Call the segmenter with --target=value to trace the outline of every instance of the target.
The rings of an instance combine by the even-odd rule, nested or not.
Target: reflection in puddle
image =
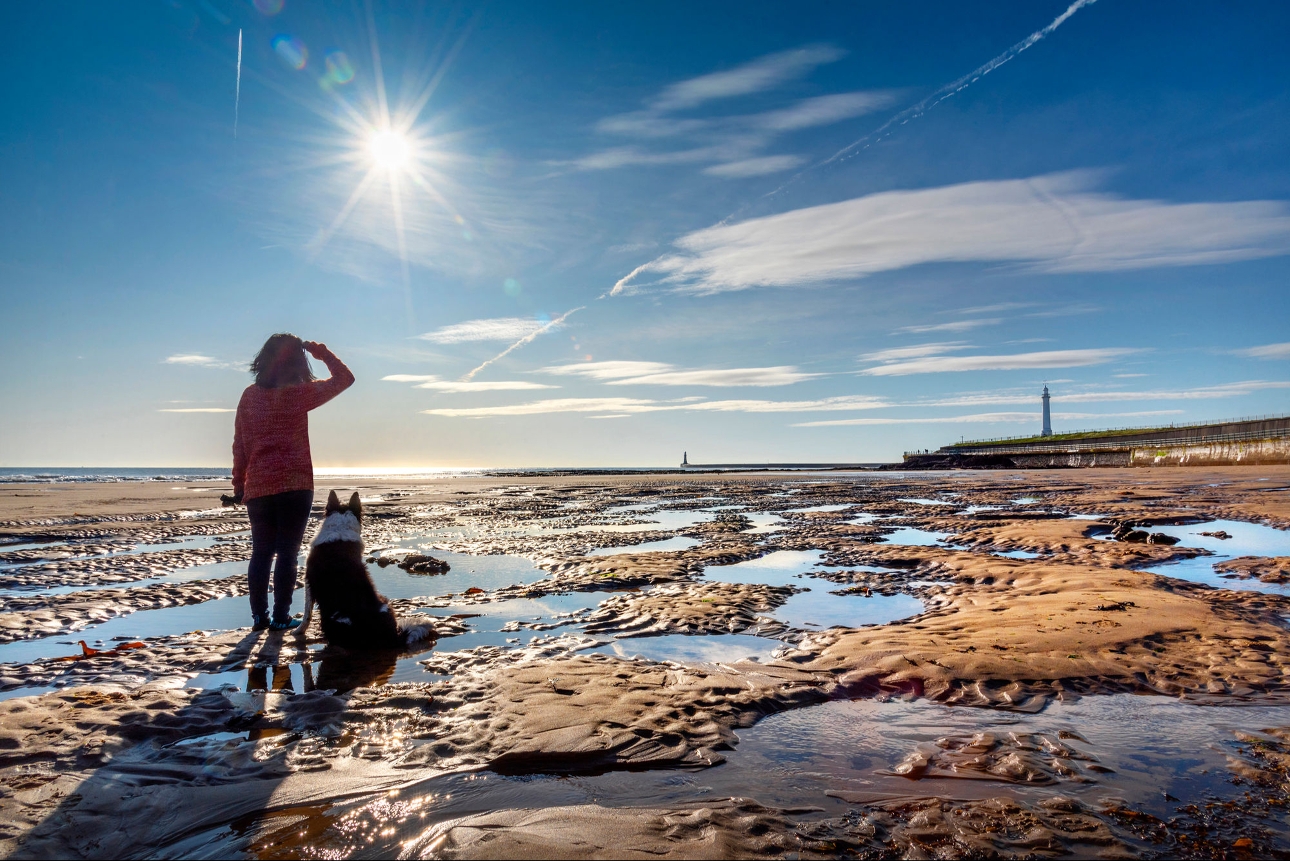
[[[673,661],[683,663],[730,663],[745,659],[768,661],[776,651],[785,648],[785,644],[777,640],[742,634],[701,635],[697,636],[677,634],[651,637],[639,637],[618,639],[590,650],[625,658],[638,657],[654,661]]]
[[[1035,552],[1023,550],[1012,550],[1008,551],[992,550],[990,555],[1016,559],[1033,559],[1040,558],[1043,554]]]
[[[1055,703],[1036,715],[981,709],[948,707],[926,701],[834,701],[771,715],[738,733],[739,740],[722,765],[695,771],[658,769],[587,774],[506,776],[489,772],[448,774],[400,791],[398,805],[391,805],[386,792],[291,810],[308,815],[309,856],[346,857],[359,845],[365,857],[396,857],[405,842],[435,823],[486,810],[605,804],[626,807],[667,807],[745,797],[770,807],[819,810],[802,816],[839,816],[858,809],[837,797],[838,792],[880,798],[939,796],[958,799],[1009,798],[1032,804],[1065,795],[1099,811],[1110,797],[1165,820],[1177,815],[1179,798],[1234,797],[1227,757],[1236,751],[1234,732],[1290,724],[1290,707],[1207,708],[1166,698],[1123,694],[1086,697],[1071,703]],[[979,734],[981,747],[1016,748],[1020,759],[1044,764],[1046,738],[1075,755],[1066,762],[1074,773],[1040,785],[1010,782],[970,768],[961,776],[914,779],[892,773],[915,750],[935,754],[944,744]],[[276,812],[267,812],[238,828],[218,826],[173,846],[168,854],[220,858],[248,852],[253,835],[276,832],[285,840],[302,830],[298,814],[275,829]],[[1270,818],[1259,821],[1284,846],[1287,823]]]
[[[898,501],[926,506],[941,506],[954,505],[955,503],[946,500],[925,498],[898,498]]]
[[[881,543],[910,546],[932,546],[950,537],[952,533],[933,532],[912,527],[899,527],[892,533],[884,537]]]
[[[661,551],[673,551],[684,550],[699,544],[698,540],[683,536],[677,536],[668,539],[638,544],[596,549],[586,555],[591,556],[604,556],[633,553],[639,553]]]
[[[856,627],[886,623],[919,614],[924,610],[922,602],[908,595],[834,595],[829,591],[843,587],[822,581],[810,579],[804,583],[801,575],[820,563],[823,551],[776,551],[760,558],[724,566],[711,566],[705,570],[705,579],[721,582],[756,584],[774,586],[791,586],[810,590],[793,595],[782,606],[767,614],[793,628],[806,630],[833,627]]]
[[[1213,568],[1215,563],[1239,556],[1290,556],[1290,532],[1258,524],[1227,520],[1218,520],[1198,524],[1153,526],[1150,531],[1157,531],[1179,538],[1179,546],[1201,548],[1215,555],[1187,559],[1147,569],[1153,573],[1206,584],[1226,589],[1269,592],[1290,595],[1290,585],[1265,583],[1256,579],[1225,578]],[[1226,539],[1202,535],[1206,532],[1224,532],[1232,537]]]

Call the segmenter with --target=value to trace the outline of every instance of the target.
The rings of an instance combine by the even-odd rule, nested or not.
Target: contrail
[[[540,335],[557,326],[570,316],[578,311],[583,310],[586,306],[581,306],[568,311],[557,318],[552,320],[540,328],[525,336],[496,356],[486,361],[466,374],[461,378],[462,382],[470,381],[478,372],[501,359],[515,350],[531,342]]]
[[[236,71],[235,108],[234,138],[237,138],[238,123],[240,102],[240,76],[242,60],[242,30],[239,29]]]
[[[940,88],[919,102],[899,112],[875,130],[840,150],[828,159],[806,168],[772,191],[762,196],[762,200],[774,197],[810,172],[833,162],[853,157],[858,149],[865,149],[885,136],[885,132],[898,124],[902,125],[922,115],[945,99],[962,91],[985,75],[1003,65],[1053,32],[1080,9],[1091,4],[1097,0],[1074,0],[1066,10],[1045,27],[1031,34],[975,70]],[[639,267],[616,283],[613,288],[599,298],[618,295],[625,290],[628,282],[639,273],[648,269],[667,255],[663,255]],[[718,225],[728,224],[752,204],[746,204],[719,221]]]
[[[897,124],[903,124],[922,115],[945,99],[961,91],[1031,47],[1053,32],[1081,8],[1092,4],[1095,0],[1074,0],[1066,10],[1045,27],[1031,34],[977,69],[942,87],[921,101],[895,115],[876,130],[849,145],[815,167],[821,166],[840,159],[863,144],[875,142],[888,129]]]

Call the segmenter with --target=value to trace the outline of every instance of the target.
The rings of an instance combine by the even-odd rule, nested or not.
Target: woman
[[[353,374],[323,343],[304,342],[291,333],[270,336],[250,367],[256,382],[245,390],[237,408],[233,449],[233,500],[246,503],[252,531],[252,553],[248,571],[253,630],[289,630],[301,624],[290,612],[297,571],[297,560],[313,499],[313,473],[308,434],[308,412],[332,399],[355,382]],[[325,364],[332,375],[325,381],[315,381],[305,351]],[[267,593],[273,557],[274,610],[270,620]]]

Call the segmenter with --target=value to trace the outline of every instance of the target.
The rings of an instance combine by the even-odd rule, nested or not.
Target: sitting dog
[[[357,650],[402,649],[410,644],[435,637],[433,622],[423,616],[417,624],[401,625],[387,599],[378,593],[363,561],[363,544],[361,536],[361,505],[358,493],[354,493],[346,505],[341,504],[333,490],[329,495],[322,525],[312,542],[306,565],[305,613],[296,635],[303,639],[312,617],[314,603],[318,606],[323,636],[329,644]]]

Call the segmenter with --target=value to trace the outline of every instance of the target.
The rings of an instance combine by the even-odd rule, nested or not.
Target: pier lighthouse
[[[1046,384],[1043,389],[1042,398],[1042,427],[1041,436],[1052,436],[1050,408],[1050,396]]]

